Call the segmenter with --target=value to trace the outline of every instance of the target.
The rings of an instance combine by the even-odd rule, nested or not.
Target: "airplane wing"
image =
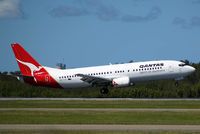
[[[112,81],[109,79],[98,77],[88,75],[80,74],[75,74],[80,77],[81,77],[81,80],[85,82],[88,82],[90,84],[100,86],[110,85]]]

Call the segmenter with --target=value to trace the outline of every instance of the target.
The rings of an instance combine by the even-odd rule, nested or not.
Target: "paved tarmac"
[[[103,101],[108,101],[123,100],[128,100],[143,101],[200,101],[200,98],[13,98],[1,97],[0,100],[61,100],[65,101],[74,100],[80,101],[78,100],[88,100]]]
[[[37,124],[39,125],[33,124],[1,124],[0,127],[0,132],[3,131],[9,131],[28,130],[32,130],[36,131],[45,130],[76,130],[81,131],[79,130],[92,131],[130,131],[149,132],[164,131],[168,131],[189,132],[200,132],[200,125],[107,125],[109,124],[101,125],[90,125],[86,124],[80,125],[74,125],[52,124]],[[131,108],[0,108],[0,111],[14,111],[18,110],[25,111],[120,111],[151,112],[200,112],[200,109],[163,109]],[[199,99],[137,99],[127,98],[123,99],[119,98],[108,98],[104,99],[94,98],[0,98],[0,100],[96,100],[100,101],[109,100],[144,100],[144,101],[148,100],[152,100],[161,101],[161,100],[168,101],[180,100],[184,100],[188,101],[193,100],[199,101]]]
[[[144,108],[0,108],[0,111],[120,111],[124,112],[128,111],[137,112],[200,112],[200,109],[154,109],[150,108],[152,109]]]
[[[5,125],[0,125],[0,131],[10,131],[29,130],[39,131],[44,130],[76,130],[81,131],[79,130],[92,131],[137,131],[146,132],[165,131],[170,131],[187,132],[200,132],[200,125],[86,125],[88,124],[82,125],[63,125],[59,124],[55,125],[36,125],[28,124],[30,125],[24,124],[18,125],[17,123],[16,125],[10,124],[12,125],[9,124]]]

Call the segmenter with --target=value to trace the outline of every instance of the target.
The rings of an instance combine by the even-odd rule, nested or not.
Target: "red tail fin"
[[[58,83],[43,67],[23,48],[17,43],[15,44],[11,44],[11,46],[13,50],[18,64],[21,71],[22,77],[24,81],[24,82],[28,83],[32,85],[38,86],[42,86],[58,88],[62,88]],[[33,77],[28,77],[31,76]]]
[[[11,46],[15,55],[17,62],[21,71],[21,73],[22,75],[33,76],[33,71],[38,70],[42,69],[41,68],[41,65],[27,52],[24,48],[20,46],[21,45],[17,43],[15,44],[11,44]]]

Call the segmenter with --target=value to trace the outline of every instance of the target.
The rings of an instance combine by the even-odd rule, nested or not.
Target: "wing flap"
[[[95,85],[108,85],[112,82],[110,81],[112,80],[104,78],[100,77],[97,77],[88,75],[80,74],[75,74],[80,77],[81,77],[81,80],[90,84]]]

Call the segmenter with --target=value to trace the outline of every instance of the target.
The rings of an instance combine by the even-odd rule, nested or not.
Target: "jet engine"
[[[119,77],[121,78],[117,78],[113,79],[112,84],[114,87],[123,87],[132,86],[135,84],[130,82],[130,78],[128,77]]]

